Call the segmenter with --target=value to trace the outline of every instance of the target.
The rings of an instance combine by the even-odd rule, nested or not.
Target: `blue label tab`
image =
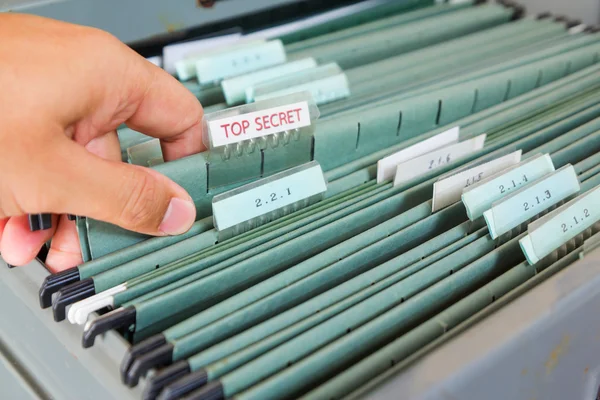
[[[484,212],[484,217],[491,235],[494,239],[534,217],[538,214],[579,191],[580,187],[579,181],[573,166],[568,165],[529,185],[492,205],[491,209]]]
[[[554,166],[551,158],[548,154],[542,155],[540,154],[524,161],[514,166],[501,171],[470,186],[464,190],[461,198],[470,220],[474,220],[482,216],[485,211],[491,208],[493,203],[511,194],[538,179],[554,171]]]
[[[562,245],[586,230],[600,220],[600,187],[597,187],[572,200],[541,219],[529,225],[528,230],[528,235],[520,240],[520,245],[529,263],[534,264],[551,253]]]

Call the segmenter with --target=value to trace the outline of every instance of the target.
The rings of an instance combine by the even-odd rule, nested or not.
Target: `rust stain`
[[[587,374],[589,371],[589,366],[584,369],[584,374]]]
[[[170,21],[167,17],[163,15],[159,15],[158,18],[160,22],[165,28],[167,32],[172,33],[178,31],[179,31],[185,28],[185,24],[181,23],[175,23]]]
[[[552,351],[548,359],[545,363],[546,373],[549,374],[555,369],[559,362],[560,357],[567,351],[570,339],[566,334],[561,341]]]
[[[215,2],[215,0],[197,0],[196,5],[197,7],[206,8],[211,8],[214,6]]]
[[[528,372],[527,369],[523,369],[521,372],[521,375],[525,376],[525,374],[526,376]]]

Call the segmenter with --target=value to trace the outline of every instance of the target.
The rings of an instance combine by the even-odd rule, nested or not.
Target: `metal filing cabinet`
[[[360,394],[373,399],[504,399],[508,389],[511,399],[593,399],[597,397],[600,375],[600,317],[600,250],[596,250],[556,275],[511,300],[511,296],[496,303],[497,311],[490,315],[478,314],[439,341],[433,343],[407,362],[391,370]],[[142,385],[130,390],[120,383],[119,365],[128,345],[117,333],[110,332],[97,339],[94,348],[85,350],[80,346],[82,327],[52,321],[51,310],[40,310],[37,291],[48,272],[37,260],[26,267],[10,270],[0,261],[0,398],[21,399],[53,398],[60,399],[140,399]],[[134,42],[184,28],[195,27],[262,9],[297,2],[293,0],[254,1],[240,0],[217,1],[213,9],[200,9],[194,1],[168,2],[155,0],[134,1],[106,0],[81,0],[59,2],[11,1],[0,2],[0,11],[9,8],[100,27],[113,33],[125,42]],[[569,2],[574,11],[568,16],[579,17],[576,5],[597,7],[590,2]],[[132,14],[137,22],[131,23]]]

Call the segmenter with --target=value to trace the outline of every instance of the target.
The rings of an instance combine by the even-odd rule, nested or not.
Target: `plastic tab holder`
[[[583,246],[583,250],[580,254],[580,258],[583,258],[585,255],[590,253],[594,251],[600,247],[600,233],[597,233],[592,236],[586,240],[584,242]]]
[[[162,151],[159,139],[152,139],[152,140],[127,148],[128,162],[132,164],[148,167],[164,162]]]
[[[522,238],[519,242],[522,249],[529,263],[533,265],[568,241],[572,239],[587,229],[600,220],[600,187],[595,188],[565,204],[542,218],[534,222],[528,226],[528,235]]]
[[[207,85],[219,82],[223,79],[240,75],[276,65],[286,63],[286,54],[282,43],[278,40],[274,40],[269,42],[245,46],[229,51],[217,52],[217,53],[195,59],[196,76],[200,85]]]
[[[311,93],[317,105],[321,105],[345,98],[351,95],[348,80],[346,75],[336,63],[331,63],[326,65],[292,74],[252,87],[247,88],[247,100],[253,99],[258,101],[298,92],[307,91]]]
[[[527,221],[540,213],[579,191],[580,185],[576,172],[572,165],[569,164],[537,181],[530,184],[499,201],[494,203],[490,209],[483,214],[491,236],[494,239]]]
[[[217,47],[218,46],[222,48],[238,41],[242,37],[241,33],[232,33],[230,34],[190,41],[171,44],[164,47],[162,51],[163,65],[164,69],[171,74],[177,74],[176,63],[186,59],[189,55],[197,54],[208,51]],[[193,75],[195,73],[195,65],[190,62],[189,69]]]
[[[462,171],[447,177],[441,179],[434,183],[433,189],[432,208],[432,212],[438,211],[455,203],[460,201],[463,190],[487,177],[516,164],[521,160],[522,150],[517,151]]]
[[[310,94],[303,92],[228,109],[205,115],[204,120],[204,142],[209,149],[208,184],[209,189],[254,179],[312,161],[311,152],[315,121],[319,118],[319,111]]]
[[[401,150],[378,161],[377,166],[377,183],[381,183],[388,180],[392,180],[395,176],[397,165],[404,162],[438,149],[458,142],[459,136],[460,128],[457,126]]]
[[[547,154],[539,154],[520,163],[481,180],[465,189],[461,197],[462,201],[465,206],[468,217],[472,221],[482,216],[485,211],[491,208],[492,204],[497,201],[530,183],[548,174],[555,170],[551,157]]]
[[[273,220],[320,201],[328,187],[322,170],[317,161],[312,161],[238,188],[215,196],[212,201],[214,224],[219,233],[219,239],[223,240],[252,229]]]
[[[236,51],[241,51],[244,49],[250,49],[266,43],[266,40],[262,39],[246,40],[240,39],[238,42],[216,47],[202,51],[194,51],[189,53],[182,59],[176,61],[175,64],[176,76],[182,81],[191,80],[189,79],[197,78],[196,62],[203,59],[213,57],[224,56],[231,53],[235,54]]]
[[[231,106],[245,103],[246,102],[251,103],[253,98],[247,102],[246,95],[246,89],[254,85],[275,79],[301,71],[316,67],[318,63],[312,58],[307,58],[294,61],[235,77],[223,80],[221,85],[227,104]]]
[[[442,148],[425,154],[397,165],[394,182],[394,186],[410,181],[410,180],[443,166],[483,148],[487,134],[483,134],[476,137],[451,145]]]

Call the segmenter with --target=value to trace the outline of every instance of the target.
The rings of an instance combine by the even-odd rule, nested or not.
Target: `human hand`
[[[185,233],[195,221],[195,206],[184,189],[151,169],[122,163],[116,128],[123,123],[136,130],[160,139],[165,160],[172,160],[202,151],[201,129],[202,107],[192,93],[161,69],[150,63],[109,34],[97,30],[38,17],[4,13],[0,17],[0,88],[0,245],[0,252],[7,263],[18,266],[32,261],[46,241],[53,239],[46,263],[54,273],[82,263],[79,242],[74,224],[65,214],[81,215],[115,224],[127,229],[151,235],[169,235]],[[27,214],[53,213],[53,229],[30,233]]]

